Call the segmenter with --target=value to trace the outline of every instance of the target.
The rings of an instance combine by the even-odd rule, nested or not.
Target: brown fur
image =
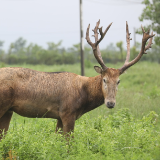
[[[64,133],[68,133],[74,129],[75,120],[82,116],[83,114],[92,110],[104,103],[104,95],[102,87],[102,79],[106,76],[110,80],[114,81],[115,77],[119,75],[117,70],[113,69],[109,69],[98,76],[94,77],[85,77],[71,73],[66,72],[58,73],[51,73],[35,71],[30,69],[20,68],[1,68],[0,71],[0,124],[1,134],[3,130],[7,131],[8,129],[10,120],[13,112],[25,117],[37,118],[53,118],[58,120],[56,130],[61,129]]]
[[[107,105],[107,102],[116,103],[116,99],[115,99],[118,88],[118,84],[117,83],[119,79],[120,73],[118,69],[110,68],[108,68],[108,69],[102,72],[102,76],[104,80],[105,79],[107,80],[106,84],[107,88],[105,88],[105,82],[102,86],[102,90],[104,97],[105,105]]]

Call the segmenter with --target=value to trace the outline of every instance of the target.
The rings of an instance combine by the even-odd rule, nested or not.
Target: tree
[[[123,60],[123,42],[121,41],[119,42],[117,42],[116,45],[119,49],[120,50],[121,58],[122,62]]]
[[[58,51],[58,47],[60,47],[62,43],[62,41],[59,41],[57,44],[53,42],[49,42],[47,43],[48,47],[48,50],[54,51]]]
[[[3,46],[4,42],[2,41],[0,41],[0,48]]]
[[[0,41],[0,60],[2,61],[3,60],[5,56],[5,52],[2,48],[4,43],[3,41]],[[1,67],[2,67],[2,66],[1,65]]]
[[[21,51],[25,48],[26,44],[26,40],[25,40],[21,37],[19,38],[13,43],[14,49],[14,53],[21,52],[23,52]]]
[[[155,34],[156,32],[156,35],[154,39],[155,40],[155,44],[160,46],[160,0],[143,0],[143,2],[141,2],[147,6],[144,8],[142,13],[140,17],[139,18],[140,21],[149,20],[150,23],[147,27],[146,25],[146,29],[152,29]],[[139,30],[138,33],[140,33]]]
[[[101,51],[102,57],[105,63],[117,63],[115,62],[119,61],[120,57],[119,59],[119,53],[121,52],[117,51],[117,47],[112,43],[110,43],[110,45],[109,43],[105,49],[101,49]]]
[[[4,51],[2,49],[4,42],[2,41],[0,41],[0,54],[4,53]]]

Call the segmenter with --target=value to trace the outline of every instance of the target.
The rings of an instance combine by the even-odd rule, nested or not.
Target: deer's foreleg
[[[70,137],[70,133],[74,131],[75,120],[75,116],[73,115],[67,115],[61,118],[63,126],[63,133],[67,139],[68,138]]]
[[[61,133],[62,133],[63,129],[63,125],[61,120],[59,120],[61,119],[57,120],[56,132],[60,131],[58,132]]]
[[[2,133],[4,132],[6,135],[7,130],[8,132],[9,125],[13,112],[14,111],[7,111],[0,119],[0,139],[4,138],[3,137]]]
[[[68,119],[65,121],[63,121],[63,132],[65,133],[69,133],[74,131],[75,120],[73,119]]]

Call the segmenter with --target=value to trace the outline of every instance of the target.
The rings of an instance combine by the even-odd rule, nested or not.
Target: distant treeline
[[[3,41],[0,41],[0,61],[7,64],[20,64],[24,63],[33,64],[44,64],[48,65],[59,64],[70,64],[79,63],[80,61],[80,45],[76,44],[69,48],[65,48],[61,46],[62,42],[63,41],[61,41],[56,44],[52,42],[47,43],[47,47],[46,49],[36,44],[30,43],[28,46],[27,43],[23,38],[18,38],[15,42],[10,44],[9,48],[6,52],[3,48]],[[105,49],[101,49],[102,56],[105,63],[110,62],[108,63],[113,63],[125,61],[126,53],[126,49],[123,48],[123,42],[121,41],[116,43],[116,45],[112,44],[108,45]],[[143,56],[143,60],[152,61],[154,61],[160,63],[160,46],[153,45],[151,50],[148,53],[148,55]],[[93,55],[92,48],[88,45],[86,45],[85,48],[84,52],[85,62],[86,67],[90,65],[90,63],[95,63],[96,61]],[[140,50],[141,45],[137,43],[136,46],[131,47],[131,59],[135,58],[139,52]]]

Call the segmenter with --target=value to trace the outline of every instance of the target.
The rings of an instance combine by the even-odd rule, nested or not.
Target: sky
[[[47,42],[52,42],[57,43],[62,40],[62,46],[66,48],[72,47],[72,45],[80,42],[80,31],[79,4],[79,0],[0,0],[0,40],[4,42],[4,49],[8,49],[10,43],[16,41],[20,36],[27,40],[27,44],[31,43],[35,43],[45,48],[47,47]],[[141,24],[145,26],[148,23],[144,22],[140,22],[138,18],[141,14],[145,6],[141,4],[142,0],[82,0],[83,4],[83,18],[84,40],[84,44],[88,44],[85,39],[85,33],[89,22],[91,26],[90,29],[91,31],[95,26],[96,22],[100,19],[100,26],[103,26],[103,31],[112,21],[113,23],[102,42],[100,44],[100,48],[104,49],[108,45],[111,43],[115,43],[122,40],[126,47],[126,21],[128,21],[129,27],[131,34],[132,41],[131,42],[131,47],[134,43],[134,28],[139,28]],[[136,35],[136,41],[141,42],[142,36],[140,35]],[[92,35],[92,32],[89,33]],[[90,39],[93,41],[93,38]]]

